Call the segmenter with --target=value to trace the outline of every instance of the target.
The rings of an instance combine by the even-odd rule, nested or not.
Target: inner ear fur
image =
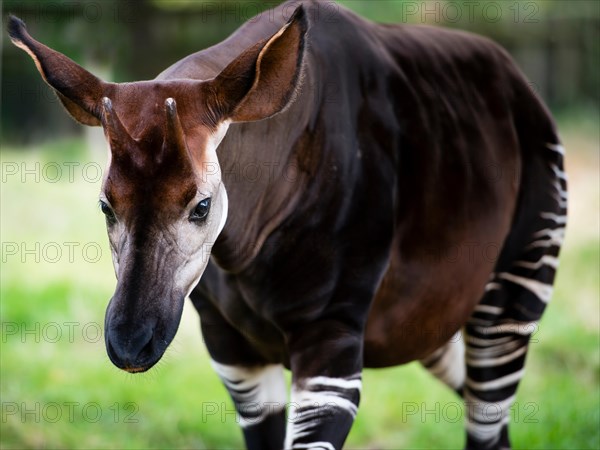
[[[54,89],[65,108],[74,119],[83,124],[97,126],[101,125],[101,110],[99,106],[105,84],[99,79],[84,69],[66,56],[42,44],[34,39],[28,34],[24,22],[14,16],[10,16],[8,20],[8,33],[13,44],[27,52],[33,60],[43,79]]]
[[[270,38],[262,41],[245,51],[226,67],[213,81],[213,90],[217,98],[218,106],[227,118],[235,122],[255,121],[265,119],[285,109],[295,93],[301,75],[308,21],[304,7],[300,6],[294,13],[289,22]]]

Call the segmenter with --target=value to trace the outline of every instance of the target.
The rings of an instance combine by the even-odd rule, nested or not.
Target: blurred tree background
[[[244,22],[277,2],[247,0],[195,1],[190,0],[82,1],[62,0],[54,1],[4,0],[4,22],[8,12],[23,18],[33,35],[49,46],[62,52],[104,79],[119,82],[154,78],[159,72],[182,57],[218,42],[227,36]],[[577,108],[597,115],[600,77],[599,50],[600,37],[599,33],[600,3],[596,0],[560,1],[479,1],[343,0],[339,3],[373,20],[392,23],[426,23],[469,30],[488,36],[503,45],[516,59],[531,81],[532,88],[542,96],[554,111]],[[33,65],[3,34],[2,60],[2,142],[30,144],[49,136],[82,133],[82,128],[73,123],[66,115],[58,113],[59,105],[51,90],[45,86]],[[329,14],[336,6],[333,2],[323,1],[323,14]]]

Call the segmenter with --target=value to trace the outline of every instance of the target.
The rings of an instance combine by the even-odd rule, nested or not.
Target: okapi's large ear
[[[302,5],[294,13],[289,22],[270,38],[246,50],[225,68],[212,82],[219,106],[227,118],[235,122],[253,121],[265,119],[281,111],[287,106],[294,94],[301,76],[306,36],[308,25],[307,15]]]
[[[27,32],[24,22],[12,15],[8,18],[8,31],[11,41],[18,47],[24,50],[31,56],[44,80],[56,91],[62,103],[74,119],[83,124],[97,126],[101,124],[100,118],[101,113],[100,102],[103,90],[103,82],[64,55],[51,49],[32,38]]]

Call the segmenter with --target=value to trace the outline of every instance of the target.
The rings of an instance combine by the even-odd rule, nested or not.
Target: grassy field
[[[2,150],[1,219],[2,263],[0,313],[2,325],[0,395],[1,399],[0,448],[111,448],[118,449],[165,448],[242,448],[242,441],[228,396],[208,364],[195,313],[187,304],[179,334],[158,367],[146,374],[133,376],[118,371],[107,359],[101,334],[105,307],[115,285],[103,219],[96,202],[100,184],[97,170],[103,158],[86,151],[79,140],[46,145],[32,151]],[[516,449],[591,449],[600,447],[599,332],[599,212],[598,129],[593,121],[563,120],[563,137],[569,153],[571,216],[554,298],[531,346],[526,376],[511,414],[511,434]],[[390,369],[365,372],[362,406],[346,447],[350,449],[455,449],[463,446],[463,410],[457,398],[416,364]]]

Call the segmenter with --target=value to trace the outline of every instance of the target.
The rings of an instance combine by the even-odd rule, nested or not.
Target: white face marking
[[[208,138],[204,154],[204,167],[200,168],[197,177],[198,192],[176,221],[166,225],[162,231],[159,243],[155,242],[156,259],[170,257],[165,263],[173,266],[173,288],[179,292],[189,295],[198,282],[208,263],[213,245],[225,225],[228,212],[228,200],[226,191],[221,179],[221,172],[216,151],[225,135],[229,125],[229,120],[220,124],[215,133]],[[108,229],[115,271],[118,279],[122,268],[127,265],[129,238],[129,232],[122,222],[118,221]],[[210,211],[205,222],[196,223],[189,220],[189,215],[199,202],[207,198],[211,199]],[[101,194],[101,200],[108,204],[108,200]],[[109,168],[111,159],[109,150]],[[110,172],[106,169],[105,174]]]
[[[198,225],[185,220],[180,221],[174,242],[185,243],[191,257],[187,258],[185,264],[181,266],[175,275],[175,286],[181,289],[189,295],[198,282],[209,261],[212,248],[218,236],[224,227],[228,213],[228,197],[221,176],[221,171],[216,152],[228,129],[230,121],[225,121],[218,126],[216,132],[207,139],[207,145],[205,149],[205,158],[206,170],[200,175],[199,186],[207,186],[207,192],[201,192],[192,202],[192,207],[205,198],[211,197],[211,208],[207,222],[199,226],[201,230],[197,229]],[[190,231],[189,225],[197,228]]]

